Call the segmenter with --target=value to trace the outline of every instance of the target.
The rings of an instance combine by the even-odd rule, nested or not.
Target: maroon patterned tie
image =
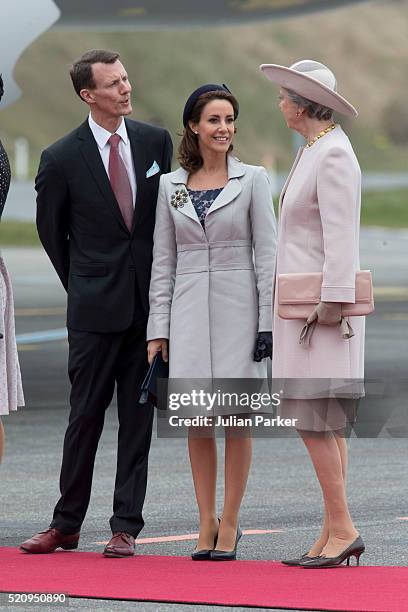
[[[121,138],[118,134],[113,134],[109,139],[110,146],[109,167],[109,176],[112,188],[120,208],[125,223],[129,231],[131,231],[134,211],[132,190],[127,171],[124,163],[119,153],[119,145]]]

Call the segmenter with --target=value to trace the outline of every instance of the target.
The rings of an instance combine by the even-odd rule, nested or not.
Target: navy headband
[[[189,97],[185,105],[183,113],[183,124],[186,128],[194,107],[197,101],[200,96],[206,93],[213,92],[218,92],[216,91],[232,94],[228,88],[225,84],[221,85],[217,84],[206,84],[196,89]],[[238,110],[237,113],[238,116]]]

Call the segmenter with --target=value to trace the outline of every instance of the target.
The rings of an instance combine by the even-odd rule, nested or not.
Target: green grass
[[[36,226],[34,223],[13,221],[3,221],[0,225],[0,247],[12,246],[25,247],[40,247],[41,245],[38,236]]]
[[[362,198],[361,221],[362,225],[369,226],[380,226],[394,228],[408,228],[408,190],[394,190],[396,191],[376,192],[368,192],[364,194]]]
[[[395,190],[397,191],[375,192],[370,192],[363,194],[361,216],[361,224],[364,226],[378,226],[394,228],[408,228],[408,190]],[[3,221],[0,225],[0,247],[12,246],[23,247],[41,247],[35,224],[33,223],[12,221]]]

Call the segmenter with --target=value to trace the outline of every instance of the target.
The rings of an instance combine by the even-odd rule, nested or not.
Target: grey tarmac
[[[67,344],[65,339],[56,341],[20,344],[19,349],[27,403],[27,408],[3,419],[6,431],[6,454],[1,468],[2,512],[1,546],[18,546],[21,541],[48,525],[58,494],[58,480],[63,437],[68,416]],[[277,532],[244,536],[239,547],[239,559],[278,559],[302,553],[318,535],[321,519],[321,495],[309,460],[301,441],[296,438],[257,438],[254,442],[254,460],[240,519],[243,529]],[[367,547],[362,560],[365,565],[408,565],[408,499],[407,474],[408,444],[407,397],[403,385],[394,398],[395,411],[379,437],[361,438],[353,434],[349,440],[350,464],[348,485],[351,513]],[[372,229],[361,232],[362,268],[371,268],[377,289],[376,312],[367,320],[366,377],[398,382],[406,379],[408,359],[408,281],[406,270],[408,232]],[[140,537],[144,539],[195,534],[198,521],[185,439],[163,439],[154,434],[150,458],[149,481],[144,514],[146,525]],[[42,250],[6,249],[3,254],[12,277],[15,294],[17,333],[22,334],[64,328],[65,295]],[[102,552],[104,542],[108,539],[116,458],[117,417],[114,402],[108,411],[96,461],[92,497],[80,540],[80,550]],[[206,611],[210,606],[71,599],[70,609],[164,611]],[[194,539],[137,543],[137,554],[189,555],[195,544]],[[221,481],[218,490],[219,510],[222,499]],[[222,467],[223,441],[218,440]],[[244,610],[220,606],[217,610]]]

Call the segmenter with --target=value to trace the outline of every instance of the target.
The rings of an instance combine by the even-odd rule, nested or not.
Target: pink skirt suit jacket
[[[310,148],[300,147],[280,199],[276,273],[323,272],[323,279],[321,294],[322,302],[355,302],[355,272],[360,269],[359,246],[361,171],[349,139],[339,126],[318,140]],[[364,375],[364,351],[365,317],[353,317],[351,321],[355,336],[348,340],[343,340],[338,326],[317,325],[308,348],[298,343],[304,320],[283,320],[278,315],[276,288],[273,323],[274,347],[272,373],[274,378],[307,378],[362,379]]]

